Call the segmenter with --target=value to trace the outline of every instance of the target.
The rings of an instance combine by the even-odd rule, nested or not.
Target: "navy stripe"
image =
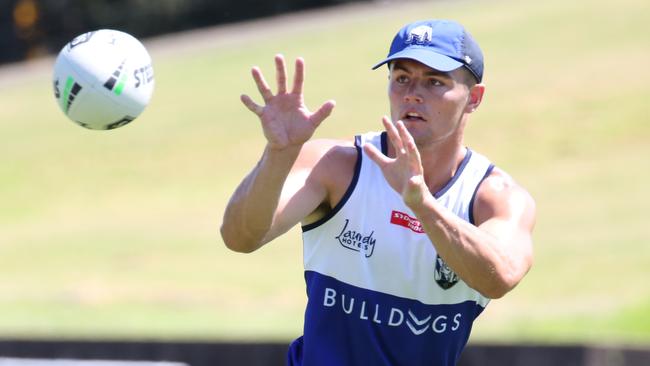
[[[472,152],[468,147],[466,153],[466,154],[463,160],[454,175],[446,185],[434,195],[435,199],[439,198],[447,192],[460,177],[465,168],[469,162],[472,154]]]
[[[312,366],[405,365],[425,365],[448,366],[456,365],[458,358],[468,339],[473,322],[484,309],[474,299],[450,304],[425,304],[418,300],[409,299],[351,285],[329,276],[312,271],[305,271],[308,300],[305,316],[304,336],[300,347],[292,347],[290,359],[298,360],[301,365]]]
[[[386,156],[388,156],[388,151],[387,136],[387,132],[385,131],[384,130],[381,134],[380,138],[381,144],[381,149],[382,153]]]
[[[325,223],[337,213],[344,205],[350,197],[353,192],[358,180],[360,173],[362,157],[361,144],[361,138],[358,134],[355,138],[355,147],[357,151],[357,161],[356,161],[354,174],[351,182],[347,190],[339,203],[326,215],[324,217],[313,223],[305,225],[301,227],[303,233],[313,229]]]
[[[469,204],[469,222],[473,225],[477,226],[476,225],[474,217],[474,211],[473,213],[474,207],[475,197],[476,197],[478,190],[482,183],[492,172],[495,167],[494,164],[490,164],[481,180],[480,180],[475,189]]]

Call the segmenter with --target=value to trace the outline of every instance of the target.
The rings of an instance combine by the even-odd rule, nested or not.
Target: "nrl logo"
[[[446,290],[454,286],[459,280],[458,275],[454,272],[450,268],[439,255],[437,255],[435,267],[434,277],[436,282],[442,289]]]
[[[373,254],[376,241],[373,237],[374,231],[371,231],[369,235],[365,235],[355,230],[348,230],[349,219],[345,219],[345,224],[340,234],[335,237],[341,245],[348,249],[359,252],[363,252],[366,258],[370,257]]]
[[[95,31],[91,31],[83,34],[76,37],[71,41],[70,41],[68,45],[68,50],[70,51],[71,50],[75,47],[81,44],[88,42],[92,37],[95,33]]]

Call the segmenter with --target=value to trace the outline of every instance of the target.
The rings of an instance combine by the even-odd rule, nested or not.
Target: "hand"
[[[365,144],[363,147],[368,156],[379,166],[390,186],[398,192],[409,207],[422,203],[426,195],[430,193],[424,179],[423,173],[423,169],[419,152],[412,137],[400,119],[395,126],[387,117],[383,117],[382,121],[397,156],[393,159],[386,156],[382,153],[372,144]]]
[[[316,129],[324,119],[328,117],[336,104],[332,100],[325,102],[316,112],[311,113],[305,105],[302,91],[304,76],[304,59],[296,58],[293,85],[291,92],[287,92],[287,82],[284,57],[276,54],[275,59],[277,83],[277,94],[273,95],[258,66],[252,69],[252,75],[259,91],[264,101],[264,106],[257,105],[248,95],[242,95],[241,100],[245,106],[260,118],[263,130],[270,149],[280,150],[293,147],[299,148],[310,139]]]

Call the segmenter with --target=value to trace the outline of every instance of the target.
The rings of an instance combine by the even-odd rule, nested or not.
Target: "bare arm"
[[[225,243],[230,249],[241,252],[252,252],[273,238],[273,235],[269,235],[274,219],[274,215],[279,202],[282,189],[292,167],[298,156],[299,150],[293,149],[282,151],[272,150],[267,147],[257,165],[244,179],[236,189],[229,202],[225,211],[221,228],[221,234]]]
[[[220,233],[227,247],[238,252],[251,252],[286,231],[315,209],[325,199],[326,193],[324,187],[315,182],[306,183],[316,155],[313,149],[305,145],[321,122],[330,114],[334,106],[334,101],[325,102],[316,112],[311,113],[304,104],[302,89],[304,77],[304,61],[300,58],[296,60],[296,68],[292,90],[288,93],[286,75],[283,57],[279,55],[275,58],[278,89],[274,96],[258,68],[253,68],[252,74],[265,105],[257,105],[248,95],[242,95],[241,99],[245,106],[259,117],[267,142],[263,155],[258,163],[239,185],[230,200],[226,208]]]
[[[384,156],[371,146],[365,146],[366,151],[381,168],[392,187],[401,194],[405,202],[415,213],[439,254],[452,269],[470,286],[489,298],[500,298],[518,284],[532,265],[532,240],[531,235],[535,220],[535,205],[530,195],[501,171],[493,172],[483,183],[479,189],[475,203],[475,212],[476,226],[461,219],[438,203],[425,184],[419,153],[412,138],[402,123],[398,120],[396,128],[389,120],[384,119],[384,124],[394,145],[397,155],[394,160]]]
[[[421,202],[410,202],[409,206],[420,220],[425,231],[436,246],[438,253],[446,262],[468,285],[490,298],[500,298],[516,286],[528,271],[532,264],[532,241],[531,234],[534,224],[534,203],[530,195],[501,172],[494,172],[483,183],[479,189],[474,207],[477,227],[461,219],[440,205],[428,191],[424,192]],[[423,189],[421,185],[413,189]]]

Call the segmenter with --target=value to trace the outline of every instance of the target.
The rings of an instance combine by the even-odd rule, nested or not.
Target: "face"
[[[472,112],[479,106],[484,89],[482,84],[473,85],[468,82],[468,72],[463,69],[457,69],[450,72],[440,72],[416,61],[405,59],[398,59],[392,63],[390,67],[388,91],[391,110],[392,121],[402,120],[419,147],[451,140],[459,142],[462,138],[462,134],[467,114]]]

